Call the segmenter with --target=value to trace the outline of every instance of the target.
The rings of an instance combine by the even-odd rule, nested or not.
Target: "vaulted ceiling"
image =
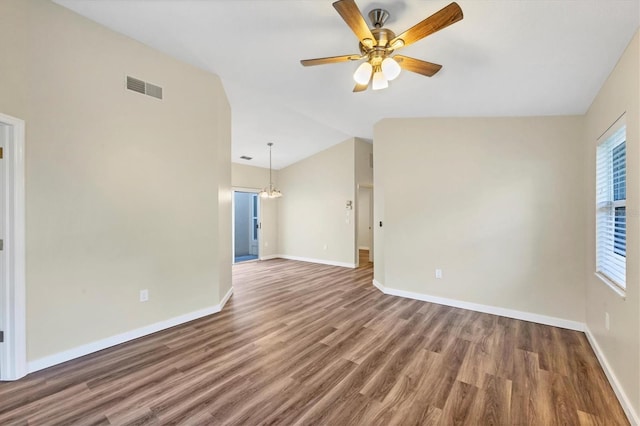
[[[386,90],[354,93],[352,75],[359,63],[349,62],[305,68],[299,64],[300,59],[358,53],[358,40],[333,8],[330,0],[53,0],[61,5],[158,50],[220,76],[232,107],[233,124],[232,161],[251,165],[268,166],[267,142],[274,142],[274,168],[281,168],[353,136],[372,140],[374,123],[385,117],[566,115],[585,112],[640,24],[640,0],[458,0],[465,16],[463,20],[402,50],[402,54],[444,65],[432,79],[404,71]],[[448,4],[448,0],[420,0],[382,1],[356,0],[364,15],[377,6],[391,13],[386,25],[398,34]],[[241,154],[255,158],[248,162],[240,159]]]

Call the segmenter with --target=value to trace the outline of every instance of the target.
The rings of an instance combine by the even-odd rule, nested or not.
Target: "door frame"
[[[360,196],[360,189],[366,189],[370,191],[369,204],[369,236],[370,240],[369,255],[369,261],[373,262],[374,245],[373,234],[373,204],[374,188],[372,184],[356,184],[356,208],[355,219],[356,223],[355,230],[355,242],[356,266],[359,266],[359,248],[358,241],[359,225],[358,220],[359,216]]]
[[[259,194],[261,190],[256,188],[238,187],[233,186],[232,189],[232,235],[231,242],[232,264],[236,264],[235,259],[235,192],[243,192],[247,193],[258,194],[258,252],[256,261],[261,259],[261,255],[262,249],[261,245],[262,237],[262,208]],[[254,260],[250,260],[250,262]]]
[[[4,153],[4,209],[2,226],[4,230],[4,255],[0,260],[4,262],[3,274],[0,278],[0,298],[2,321],[4,328],[4,343],[0,343],[0,380],[16,380],[27,375],[26,338],[26,297],[25,274],[25,121],[0,113],[0,130],[3,134],[5,142]]]

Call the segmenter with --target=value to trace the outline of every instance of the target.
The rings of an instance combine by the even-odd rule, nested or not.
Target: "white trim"
[[[321,259],[316,259],[296,256],[284,255],[275,256],[283,259],[299,261],[336,266],[350,268],[355,268],[358,266],[354,263],[351,263],[334,261]]]
[[[227,292],[223,297],[220,302],[217,306],[219,306],[219,310],[218,312],[222,310],[226,304],[227,302],[231,297],[233,293],[233,287],[230,287],[230,288]]]
[[[370,250],[370,248],[365,246],[358,246],[358,250]]]
[[[28,363],[28,372],[30,373],[44,369],[95,352],[148,335],[207,316],[220,312],[233,293],[232,287],[225,295],[219,304],[152,324],[80,346],[35,360]]]
[[[271,254],[273,255],[266,255],[259,258],[259,260],[263,261],[266,260],[270,260],[274,259],[279,258],[279,256],[275,254]]]
[[[256,188],[242,187],[232,186],[232,191],[235,192],[255,193],[258,194],[261,190],[261,188]]]
[[[5,231],[4,242],[5,264],[3,280],[5,287],[0,286],[3,296],[1,300],[5,303],[0,308],[4,316],[5,334],[5,343],[0,346],[0,380],[17,380],[27,374],[26,341],[26,300],[25,277],[25,121],[4,114],[0,114],[0,123],[9,127],[5,149],[6,153],[4,204],[7,213],[3,224]]]
[[[452,299],[401,290],[386,287],[380,283],[374,280],[372,284],[385,294],[424,301],[459,308],[502,316],[527,321],[569,329],[579,331],[584,331],[585,327],[584,323],[565,319],[516,310],[487,305],[480,304]]]
[[[636,413],[630,400],[624,391],[606,357],[597,342],[595,337],[587,325],[585,325],[585,334],[609,381],[631,425],[640,426],[640,415]]]
[[[594,275],[599,279],[611,290],[624,300],[626,300],[626,292],[616,284],[612,281],[605,275],[599,272],[595,272]]]

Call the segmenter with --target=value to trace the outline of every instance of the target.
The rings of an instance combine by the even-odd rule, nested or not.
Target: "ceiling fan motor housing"
[[[364,55],[368,55],[372,65],[379,65],[385,57],[389,56],[394,50],[387,47],[388,42],[396,37],[395,33],[389,29],[385,28],[376,28],[371,30],[371,32],[375,39],[375,43],[372,48],[368,48],[361,43],[359,44],[360,52]]]

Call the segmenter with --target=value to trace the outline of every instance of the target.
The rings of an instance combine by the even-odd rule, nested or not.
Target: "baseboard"
[[[635,411],[631,402],[621,386],[606,357],[597,342],[589,327],[585,325],[585,334],[609,381],[628,419],[632,426],[640,426],[640,415]]]
[[[263,261],[266,260],[270,260],[279,258],[279,256],[275,254],[273,255],[271,255],[261,256],[259,260]]]
[[[555,317],[548,316],[527,312],[469,302],[412,292],[386,287],[374,279],[373,285],[386,294],[429,302],[464,309],[491,314],[527,321],[563,328],[579,331],[584,331],[585,327],[584,323]]]
[[[354,263],[350,263],[333,261],[329,260],[308,258],[304,257],[285,255],[278,255],[277,257],[284,259],[291,260],[299,261],[336,266],[350,268],[355,268],[358,266]]]
[[[220,312],[233,293],[232,287],[225,295],[219,304],[196,311],[175,317],[146,326],[80,346],[35,360],[28,362],[27,366],[28,374],[37,371],[59,364],[123,343],[194,320],[213,314]]]
[[[230,287],[226,294],[223,297],[218,305],[215,306],[219,307],[219,308],[217,312],[220,312],[224,307],[233,294],[233,287]]]

